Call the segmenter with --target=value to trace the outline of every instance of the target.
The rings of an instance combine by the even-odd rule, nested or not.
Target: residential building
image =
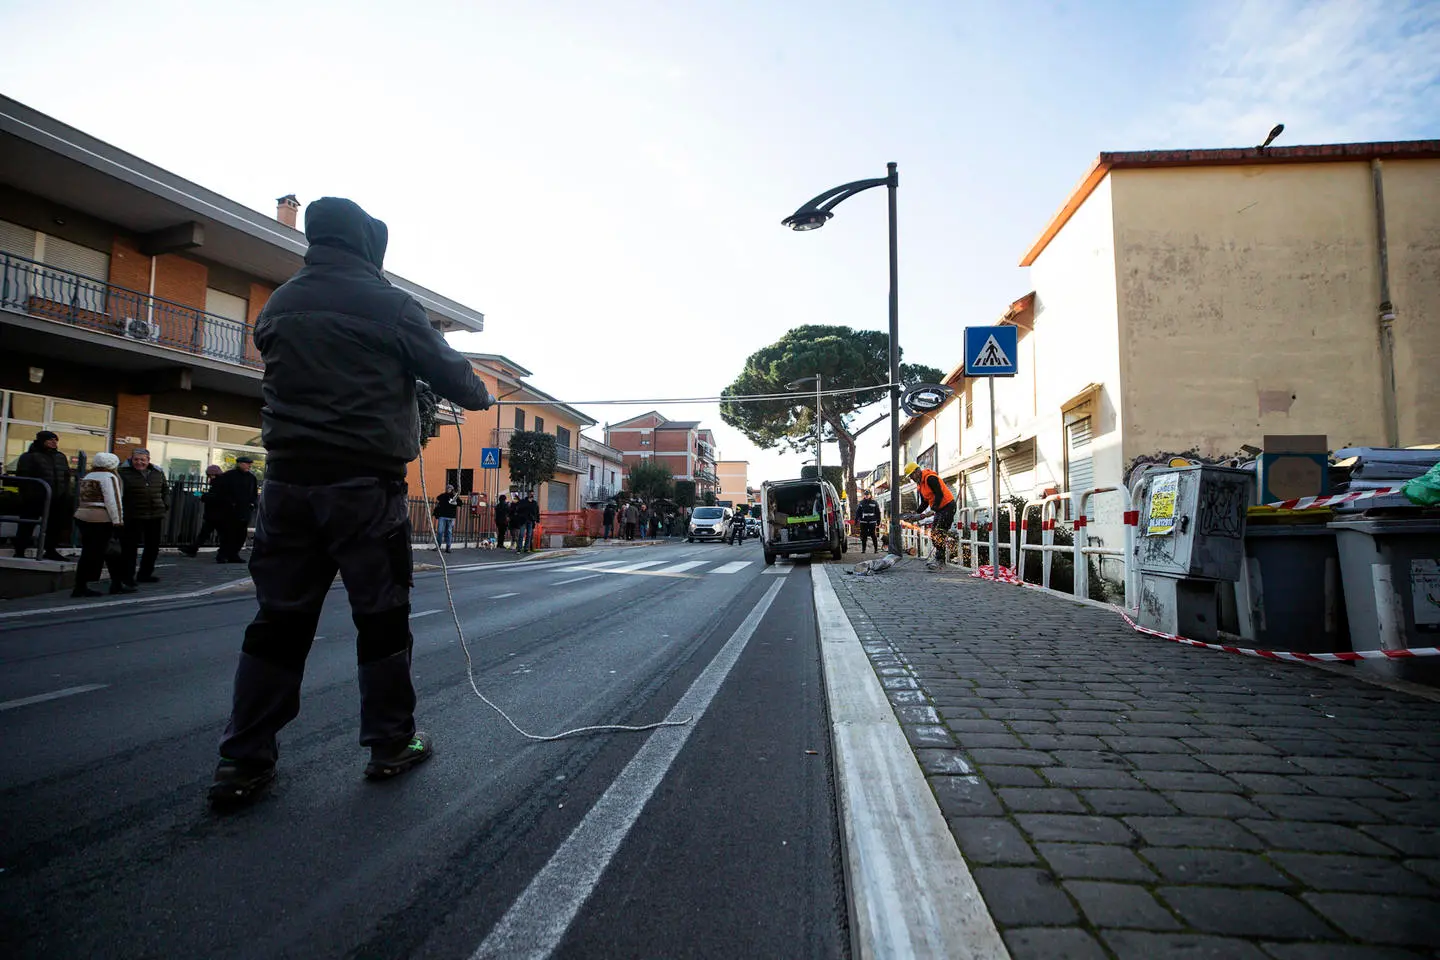
[[[623,487],[628,474],[622,452],[598,440],[582,435],[580,439],[581,452],[588,458],[588,479],[582,492],[582,501],[591,506],[601,506],[615,496]]]
[[[8,470],[42,427],[60,434],[61,448],[74,457],[112,449],[123,458],[136,446],[146,446],[169,476],[200,474],[208,464],[230,466],[239,454],[249,454],[263,473],[264,451],[260,444],[260,358],[251,338],[254,323],[271,292],[302,265],[307,242],[296,227],[300,204],[292,195],[280,199],[274,220],[25,106],[0,95],[0,375],[0,444]],[[415,296],[438,329],[480,331],[483,315],[404,279],[389,274],[390,281]]]
[[[462,411],[459,431],[442,416],[439,435],[429,441],[424,451],[426,487],[432,498],[449,482],[479,503],[493,504],[500,494],[512,495],[518,492],[509,472],[509,441],[517,431],[547,432],[556,438],[556,471],[554,477],[534,492],[543,512],[577,511],[584,503],[583,491],[589,479],[590,458],[581,448],[581,430],[597,422],[578,410],[563,403],[526,381],[531,372],[504,356],[480,353],[465,353],[476,372],[499,402],[486,411]],[[485,448],[500,449],[499,467],[485,468],[482,460]],[[412,490],[419,491],[419,461],[410,464],[409,479]]]
[[[707,494],[712,494],[719,499],[721,487],[717,469],[719,454],[712,431],[708,428],[700,428],[696,431],[694,445],[694,456],[695,460],[694,477],[697,487],[697,496],[703,500]]]
[[[718,479],[718,501],[727,502],[732,506],[739,506],[748,503],[748,461],[732,460],[721,460],[716,463],[715,473]]]
[[[1002,495],[1028,496],[1129,483],[1138,467],[1180,457],[1192,462],[1243,464],[1273,435],[1325,435],[1331,449],[1356,445],[1415,445],[1440,441],[1440,403],[1429,372],[1440,368],[1440,269],[1436,268],[1436,238],[1440,236],[1440,140],[1227,150],[1103,153],[1020,262],[1030,268],[1034,292],[1016,301],[999,321],[1019,327],[1019,376],[995,382]],[[959,393],[959,475],[966,504],[988,503],[989,384],[951,374]],[[1121,495],[1104,493],[1089,510],[1091,539],[1115,547],[1123,538]],[[945,440],[953,428],[931,414],[931,425],[907,422],[907,452],[917,456],[933,445],[943,472]]]
[[[698,421],[671,421],[655,410],[605,427],[605,442],[621,452],[627,467],[649,459],[665,464],[676,479],[695,481],[699,497],[708,492],[718,495],[719,481],[715,471],[718,455],[712,431],[702,427]]]

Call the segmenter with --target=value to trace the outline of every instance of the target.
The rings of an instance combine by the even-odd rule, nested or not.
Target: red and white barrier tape
[[[1137,632],[1186,645],[1265,659],[1301,662],[1350,662],[1362,660],[1404,659],[1440,656],[1440,648],[1431,647],[1394,650],[1373,650],[1330,653],[1312,653],[1255,649],[1225,644],[1215,644],[1166,633],[1139,625],[1121,608],[1113,607],[1131,628]]]
[[[1299,498],[1267,504],[1270,508],[1289,510],[1302,510],[1348,503],[1379,496],[1387,496],[1402,493],[1404,488],[1400,486],[1356,491],[1343,494],[1324,496]]]
[[[979,566],[971,576],[972,578],[1017,585],[1023,584],[1023,580],[1019,577],[1013,568],[1000,566],[998,579],[994,575],[994,567],[990,565]]]

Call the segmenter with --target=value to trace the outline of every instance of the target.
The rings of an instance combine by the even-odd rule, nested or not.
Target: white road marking
[[[550,585],[564,585],[596,578],[600,577],[601,573],[594,573],[587,575],[554,582]]]
[[[701,560],[697,561],[690,561],[673,564],[673,565],[661,568],[653,572],[661,574],[672,573],[680,573],[697,567],[704,566],[708,561]]]
[[[552,568],[550,572],[563,572],[579,570],[599,570],[604,568],[617,566],[624,563],[625,561],[616,560],[593,563],[589,563],[571,564]]]
[[[511,597],[518,596],[518,593],[511,592],[509,593],[504,593],[487,598],[493,600],[505,599]]]
[[[783,585],[776,583],[770,588],[672,710],[671,716],[693,715],[695,721],[685,726],[657,729],[491,931],[471,958],[547,958],[553,953],[643,809],[701,719]]]
[[[657,566],[665,562],[662,560],[654,560],[630,564],[607,571],[615,573],[625,573],[640,570],[650,567]]]
[[[784,576],[788,574],[794,567],[784,566],[772,565],[765,568],[762,573],[769,575]]]
[[[442,610],[437,608],[412,613],[409,618],[412,620],[443,612]]]
[[[751,565],[755,561],[733,561],[724,564],[710,572],[716,574],[733,574]]]
[[[67,688],[49,693],[8,701],[0,703],[0,711],[8,710],[34,704],[53,700],[106,688],[109,684],[91,684]]]

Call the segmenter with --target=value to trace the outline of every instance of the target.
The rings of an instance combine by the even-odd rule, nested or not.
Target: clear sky
[[[504,354],[534,372],[533,383],[565,401],[715,395],[736,376],[746,356],[800,322],[883,329],[887,323],[885,191],[873,190],[845,202],[824,230],[796,235],[778,222],[819,191],[900,165],[900,331],[906,360],[953,367],[963,326],[992,322],[1030,286],[1017,261],[1101,150],[1252,146],[1283,121],[1282,144],[1440,137],[1440,3],[1435,0],[1176,0],[1168,2],[742,0],[366,3],[27,2],[0,0],[0,91],[270,216],[280,194],[350,196],[390,225],[389,269],[486,313],[486,332],[454,338],[463,348]],[[751,461],[751,481],[797,475],[801,457],[756,450],[709,405],[659,407],[673,419],[700,419],[715,429],[722,457]],[[579,405],[603,424],[651,408]],[[861,464],[884,460],[879,427],[862,438]]]

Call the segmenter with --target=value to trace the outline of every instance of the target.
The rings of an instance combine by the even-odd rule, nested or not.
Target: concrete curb
[[[0,613],[0,620],[17,619],[32,616],[104,610],[120,606],[136,605],[166,601],[192,599],[211,595],[225,590],[237,588],[251,584],[251,579],[246,577],[192,591],[144,596],[126,597],[119,599],[87,604],[74,604],[57,607]]]
[[[836,769],[854,952],[858,958],[943,958],[947,960],[1008,960],[1009,954],[872,667],[823,567],[811,569]]]

